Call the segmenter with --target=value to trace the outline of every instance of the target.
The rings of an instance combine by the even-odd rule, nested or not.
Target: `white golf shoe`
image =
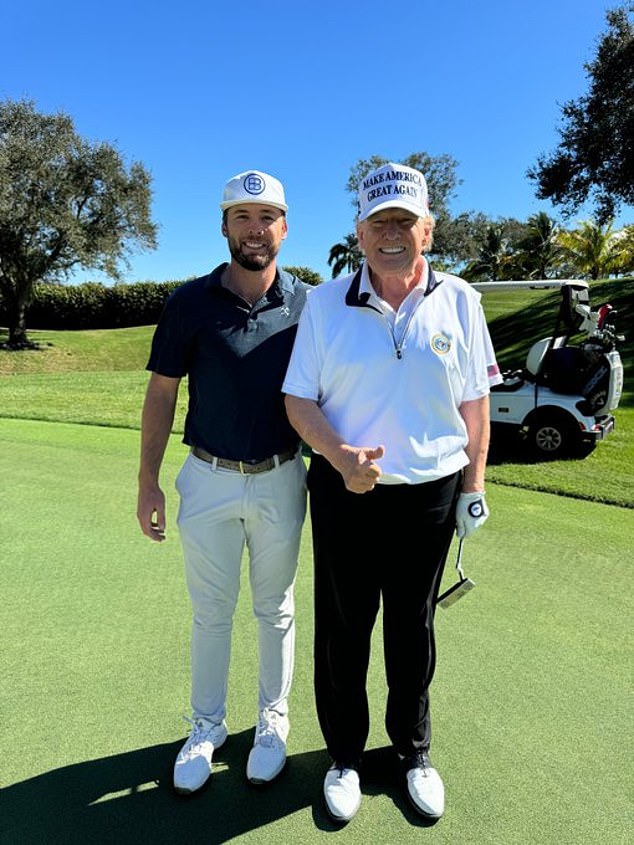
[[[212,758],[214,751],[222,746],[228,735],[227,727],[225,722],[216,723],[204,718],[197,718],[191,719],[184,717],[191,725],[190,735],[178,754],[174,767],[173,780],[175,790],[182,794],[189,794],[201,788],[210,777],[212,769]]]
[[[428,753],[420,750],[414,755],[403,760],[403,764],[406,771],[406,780],[408,796],[414,808],[422,815],[430,819],[438,819],[444,814],[444,787],[442,779],[436,770],[431,764]]]
[[[361,801],[360,781],[358,772],[352,768],[346,768],[334,763],[326,774],[323,789],[326,806],[329,814],[336,822],[348,822],[355,816],[359,809]]]
[[[264,709],[260,714],[257,726],[255,731],[254,744],[247,761],[247,777],[250,782],[257,785],[268,783],[280,774],[286,762],[286,742],[289,731],[289,718],[281,715],[274,710]]]

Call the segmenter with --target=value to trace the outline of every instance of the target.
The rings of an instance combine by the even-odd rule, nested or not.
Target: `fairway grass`
[[[137,429],[140,425],[141,408],[149,375],[142,370],[136,371],[113,370],[100,372],[69,372],[28,374],[0,377],[0,417],[43,420]],[[491,460],[487,469],[487,479],[498,483],[609,503],[634,508],[634,407],[623,407],[616,410],[616,430],[584,460],[565,460],[531,463],[522,456],[501,454],[500,459]],[[182,433],[187,403],[187,387],[182,384],[179,394],[174,430]]]
[[[364,797],[360,815],[340,833],[322,810],[321,783],[328,763],[315,715],[312,691],[312,580],[309,523],[304,533],[297,587],[297,651],[288,770],[276,784],[259,791],[248,784],[243,773],[257,712],[255,633],[246,578],[237,611],[228,701],[229,741],[216,755],[217,769],[209,789],[187,802],[170,791],[171,766],[187,728],[180,715],[188,712],[189,611],[175,522],[177,498],[172,486],[185,449],[173,436],[166,455],[163,484],[168,496],[168,540],[155,545],[141,535],[135,520],[138,431],[0,418],[0,534],[4,556],[0,574],[2,648],[0,652],[0,844],[5,845],[128,843],[320,843],[336,839],[350,843],[462,845],[626,845],[632,832],[631,707],[631,546],[634,518],[631,510],[490,484],[491,515],[487,525],[465,544],[463,566],[478,587],[452,608],[438,612],[439,665],[432,690],[433,758],[447,785],[447,814],[436,826],[426,827],[407,805],[397,781],[383,722],[385,691],[380,643],[376,637],[369,679],[371,730],[362,782]]]
[[[29,338],[40,348],[15,352],[0,350],[0,375],[23,375],[37,373],[50,373],[126,370],[142,370],[147,362],[154,325],[110,330],[45,331],[29,330]],[[7,339],[7,331],[0,328],[0,342]]]
[[[0,417],[30,420],[43,420],[137,429],[148,376],[144,369],[149,353],[153,326],[122,329],[85,331],[31,331],[30,336],[42,346],[39,350],[16,352],[0,350]],[[619,345],[625,373],[623,398],[616,411],[616,430],[589,456],[581,460],[530,463],[526,454],[493,449],[487,472],[489,482],[634,508],[634,338],[630,329],[634,322],[634,280],[620,279],[591,283],[592,302],[595,308],[602,302],[611,301],[618,311],[617,325],[626,337]],[[521,367],[531,343],[552,331],[560,297],[558,293],[529,290],[487,294],[482,299],[500,364],[504,367]],[[186,408],[186,387],[182,384],[173,429],[182,433]],[[6,331],[0,330],[0,340],[6,336]]]

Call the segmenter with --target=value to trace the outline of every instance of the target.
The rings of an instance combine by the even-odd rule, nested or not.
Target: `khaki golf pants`
[[[191,702],[194,717],[204,717],[218,723],[225,717],[233,617],[239,594],[241,562],[245,544],[248,552],[253,611],[258,622],[259,670],[258,706],[260,711],[268,707],[286,716],[294,662],[294,602],[293,593],[301,531],[306,509],[306,473],[301,454],[268,472],[245,475],[229,470],[218,469],[190,454],[175,481],[181,499],[178,522],[184,554],[186,579],[193,610],[191,654]]]

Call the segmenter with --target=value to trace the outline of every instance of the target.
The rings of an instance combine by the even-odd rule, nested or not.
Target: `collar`
[[[205,278],[204,285],[205,289],[215,289],[222,288],[221,281],[222,273],[228,265],[228,262],[224,262],[211,271]]]
[[[275,279],[262,298],[270,302],[276,301],[282,299],[284,293],[294,293],[294,276],[286,271],[276,268],[276,274]],[[228,262],[224,262],[212,270],[205,278],[204,287],[211,292],[216,293],[221,291],[226,293],[227,289],[223,287],[221,282],[223,272],[228,266]]]
[[[377,296],[371,284],[369,277],[369,273],[366,260],[363,265],[354,275],[352,279],[345,298],[346,305],[354,307],[368,307],[377,310],[381,310],[370,301]],[[427,277],[425,286],[424,275],[416,287],[421,288],[425,287],[424,294],[425,297],[431,294],[442,281],[436,275],[427,261],[425,260],[426,273]]]

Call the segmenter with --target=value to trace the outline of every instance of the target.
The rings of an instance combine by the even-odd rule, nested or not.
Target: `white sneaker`
[[[405,760],[407,789],[409,798],[414,808],[422,815],[431,819],[438,819],[444,814],[444,787],[442,779],[436,770],[432,766],[427,752],[420,752]]]
[[[360,782],[358,773],[355,769],[342,767],[335,762],[328,771],[325,778],[323,788],[326,805],[329,815],[335,820],[341,822],[348,822],[355,816],[360,806],[361,800]]]
[[[287,717],[281,715],[274,710],[264,709],[260,714],[258,724],[256,728],[253,747],[249,755],[247,765],[247,779],[254,784],[263,784],[271,781],[283,770],[286,760],[286,742],[289,731],[289,721]]]
[[[212,756],[214,751],[222,746],[228,735],[227,727],[225,722],[215,723],[202,717],[191,719],[184,717],[191,725],[191,733],[178,754],[174,767],[173,781],[175,790],[183,794],[189,794],[201,788],[207,782],[212,770]]]

